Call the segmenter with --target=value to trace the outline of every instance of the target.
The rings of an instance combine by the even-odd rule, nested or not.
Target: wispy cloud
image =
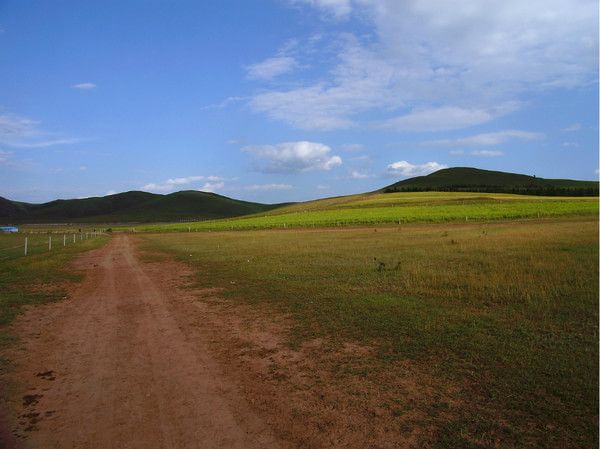
[[[82,139],[61,136],[56,134],[45,131],[39,128],[39,122],[23,117],[12,114],[2,114],[0,117],[0,144],[3,145],[16,148],[43,148],[53,146],[74,144],[80,142]]]
[[[355,152],[360,151],[364,149],[364,145],[363,144],[353,143],[348,143],[350,144],[345,144],[341,145],[341,149],[345,151],[351,152]]]
[[[331,155],[331,148],[321,143],[304,141],[298,141],[296,142],[288,142],[272,145],[259,145],[247,146],[242,149],[243,151],[254,155],[258,161],[257,170],[268,173],[296,173],[317,170],[329,170],[342,164],[342,159],[336,155]]]
[[[240,96],[230,96],[219,102],[200,107],[200,110],[204,110],[223,109],[240,102],[248,100],[248,97]]]
[[[578,131],[582,129],[582,125],[579,123],[575,123],[561,129],[561,131],[566,132],[573,132]]]
[[[352,170],[350,173],[350,177],[353,179],[358,180],[371,178],[372,176],[367,173],[363,171],[357,170]]]
[[[261,62],[250,65],[246,67],[248,78],[253,79],[266,80],[270,80],[278,76],[289,72],[297,66],[297,62],[293,57],[287,56],[278,56],[269,58]]]
[[[465,128],[485,123],[490,121],[512,110],[513,107],[507,106],[495,109],[481,109],[465,108],[454,106],[447,106],[435,108],[428,108],[416,109],[407,114],[389,119],[382,126],[404,131],[439,131]]]
[[[352,10],[351,0],[290,0],[291,3],[297,5],[302,4],[306,4],[314,7],[319,8],[327,14],[336,19],[342,19],[348,17]]]
[[[496,150],[476,150],[471,152],[471,154],[475,156],[490,157],[496,157],[503,156],[504,152]]]
[[[10,157],[12,153],[0,150],[0,164],[7,162]]]
[[[272,183],[270,184],[256,184],[245,186],[244,185],[243,189],[249,191],[274,191],[289,190],[293,189],[293,186],[289,184],[282,184]]]
[[[487,133],[483,133],[471,136],[455,139],[447,139],[430,141],[424,142],[424,144],[431,145],[464,146],[484,146],[500,144],[510,140],[541,140],[546,136],[542,133],[517,130],[506,130],[502,131]]]
[[[89,82],[85,82],[83,83],[75,84],[71,86],[72,88],[82,90],[91,90],[96,88],[97,87],[96,84]]]
[[[373,113],[381,123],[392,129],[418,131],[458,129],[489,122],[520,107],[516,101],[528,93],[567,87],[588,86],[597,79],[598,50],[597,33],[597,6],[593,1],[547,0],[487,2],[460,2],[377,0],[289,0],[296,4],[310,5],[334,18],[354,16],[372,29],[370,34],[339,33],[336,54],[328,59],[325,68],[291,88],[260,91],[248,103],[253,110],[298,128],[313,130],[329,130],[368,125],[366,113]],[[501,110],[505,104],[512,104],[514,108]],[[409,111],[399,117],[398,111]]]
[[[392,176],[410,177],[427,175],[427,174],[449,167],[445,165],[435,162],[429,162],[422,164],[412,164],[403,160],[387,165],[386,174]]]

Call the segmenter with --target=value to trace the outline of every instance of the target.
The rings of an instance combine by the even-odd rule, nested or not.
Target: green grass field
[[[295,343],[321,336],[333,342],[351,341],[375,347],[377,356],[349,374],[369,379],[401,360],[435,376],[441,385],[458,385],[458,392],[436,391],[436,408],[427,408],[419,403],[403,404],[400,392],[386,391],[400,414],[418,411],[434,422],[438,432],[428,436],[430,447],[469,448],[588,448],[597,445],[598,375],[598,218],[592,217],[482,223],[425,223],[375,228],[310,229],[198,233],[144,234],[147,249],[174,253],[197,269],[200,286],[224,288],[222,295],[240,302],[266,304],[293,317]],[[431,220],[460,219],[465,213],[483,218],[538,214],[557,215],[564,213],[594,214],[598,201],[534,199],[514,201],[506,199],[465,204],[424,207],[403,206],[365,209],[379,219],[413,216]],[[275,215],[246,222],[261,224],[284,216]],[[395,194],[397,201],[412,201],[414,194]],[[462,406],[449,408],[450,396]],[[427,194],[428,201],[437,201],[438,195]]]
[[[321,227],[355,225],[369,225],[390,223],[465,221],[471,220],[484,221],[494,220],[587,215],[598,215],[598,198],[566,197],[548,197],[505,194],[434,192],[412,192],[408,193],[368,194],[334,198],[296,204],[276,209],[267,213],[237,218],[186,223],[168,224],[152,224],[134,227],[135,231],[166,232],[178,231],[263,229],[295,227]]]

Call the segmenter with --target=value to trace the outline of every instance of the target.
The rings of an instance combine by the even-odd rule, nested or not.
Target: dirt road
[[[17,436],[17,447],[34,448],[88,449],[127,448],[281,448],[269,426],[254,413],[233,384],[228,381],[200,338],[190,339],[181,322],[181,311],[174,313],[178,292],[142,265],[130,236],[116,236],[103,248],[83,255],[77,264],[87,275],[68,300],[36,308],[22,316],[16,324],[23,338],[20,349],[14,356],[19,385],[24,386],[13,404],[19,416],[11,432]]]

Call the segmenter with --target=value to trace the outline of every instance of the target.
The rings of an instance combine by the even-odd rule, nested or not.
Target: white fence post
[[[25,241],[24,254],[26,257],[28,250],[28,237],[25,237]]]
[[[77,235],[73,234],[73,243],[76,243],[76,236]]]
[[[48,249],[51,250],[52,248],[52,237],[50,234],[49,238],[49,242]]]
[[[66,246],[66,235],[63,235],[63,246]]]

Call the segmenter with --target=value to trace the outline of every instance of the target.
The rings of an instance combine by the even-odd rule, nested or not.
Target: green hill
[[[464,167],[458,167],[439,170],[429,175],[407,179],[394,183],[380,190],[385,193],[398,192],[439,191],[508,193],[553,196],[597,196],[599,192],[599,183],[595,181],[580,181],[564,179],[546,179],[532,176]]]
[[[218,219],[265,212],[280,206],[279,204],[270,205],[237,200],[212,193],[193,191],[183,191],[165,195],[136,191],[132,191],[101,197],[94,197],[82,199],[57,200],[41,204],[34,204],[12,201],[0,197],[0,223],[65,223],[69,222],[84,223],[149,222]]]

